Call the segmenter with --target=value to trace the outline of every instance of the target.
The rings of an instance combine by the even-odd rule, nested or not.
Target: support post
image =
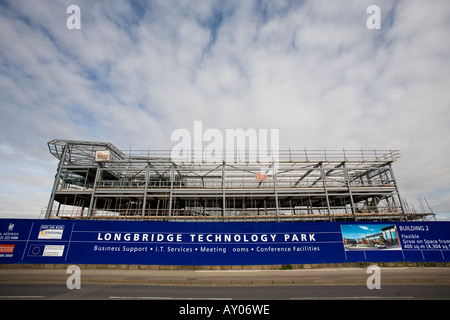
[[[174,174],[174,165],[171,166],[170,177],[170,188],[169,205],[169,211],[168,215],[169,221],[172,215],[172,206],[173,192]]]
[[[99,162],[97,167],[95,179],[93,185],[92,194],[91,196],[90,203],[88,211],[88,216],[89,218],[92,217],[92,212],[94,205],[94,201],[97,184],[100,176],[100,171],[101,165]]]
[[[146,202],[147,198],[148,182],[150,174],[148,168],[147,168],[145,172],[145,181],[144,194],[143,199],[142,214],[142,218],[146,217],[145,216]]]
[[[328,193],[327,188],[326,178],[326,174],[324,170],[323,164],[324,163],[320,162],[321,176],[322,174],[323,183],[326,199],[327,209],[330,221],[332,221],[331,215],[331,211],[330,206]]]
[[[279,222],[279,205],[278,200],[277,183],[277,177],[276,170],[275,166],[272,168],[273,172],[274,190],[275,196],[276,208],[276,212],[277,222]]]
[[[58,186],[60,177],[62,172],[62,168],[63,168],[66,155],[67,151],[68,145],[66,144],[63,149],[62,155],[59,163],[57,172],[49,201],[46,212],[45,219],[49,219],[51,215],[53,204],[55,198],[55,194]]]
[[[223,206],[223,210],[222,214],[223,218],[225,218],[226,212],[226,203],[225,186],[225,173],[226,175],[225,166],[225,161],[223,161],[222,170],[222,194]]]
[[[406,213],[403,204],[398,188],[397,184],[393,171],[392,166],[392,162],[387,163],[389,164],[390,175],[392,180],[394,183],[396,192],[400,205],[401,210],[404,215],[405,215],[405,221],[406,219]]]
[[[346,167],[345,160],[343,163],[343,167],[345,179],[347,186],[351,204],[351,208],[353,216],[355,221],[357,220],[356,213],[355,205],[354,202],[351,188],[350,183],[349,175],[348,174],[348,170]]]

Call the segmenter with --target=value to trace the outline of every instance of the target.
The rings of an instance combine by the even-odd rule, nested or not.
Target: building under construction
[[[45,218],[184,221],[214,221],[221,222],[250,221],[373,221],[388,220],[393,221],[427,219],[432,212],[415,212],[401,199],[391,164],[399,158],[398,150],[279,150],[277,159],[270,163],[263,164],[256,161],[226,160],[213,162],[173,161],[169,151],[121,151],[110,143],[63,140],[53,140],[48,143],[50,153],[60,160],[48,206],[45,210]]]

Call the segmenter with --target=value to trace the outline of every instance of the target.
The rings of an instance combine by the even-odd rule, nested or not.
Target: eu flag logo
[[[43,256],[44,251],[45,247],[45,245],[31,245],[29,248],[28,252],[28,256]]]

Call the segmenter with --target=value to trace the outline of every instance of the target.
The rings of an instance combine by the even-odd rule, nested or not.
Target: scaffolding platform
[[[172,160],[170,151],[131,150],[122,152],[109,142],[100,142],[65,140],[53,140],[48,142],[49,152],[60,160],[48,206],[44,209],[46,218],[184,221],[215,221],[220,222],[255,221],[386,221],[428,220],[432,212],[413,212],[401,199],[393,171],[392,165],[400,156],[397,150],[279,150],[277,159],[269,163],[232,158],[214,162],[202,162]]]

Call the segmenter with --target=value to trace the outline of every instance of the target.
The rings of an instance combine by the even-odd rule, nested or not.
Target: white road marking
[[[414,297],[410,296],[357,296],[353,297],[349,296],[338,296],[336,297],[298,297],[290,298],[290,300],[331,300],[335,299],[335,300],[356,299],[365,299],[363,300],[372,299],[383,299],[387,300],[394,299],[401,299],[399,300],[406,299],[414,299]]]
[[[45,296],[0,296],[0,299],[30,299],[45,298]]]
[[[110,296],[109,299],[140,299],[159,300],[232,300],[232,298],[201,298],[203,297],[196,298],[188,297],[190,298],[184,297],[160,297],[140,296]]]

